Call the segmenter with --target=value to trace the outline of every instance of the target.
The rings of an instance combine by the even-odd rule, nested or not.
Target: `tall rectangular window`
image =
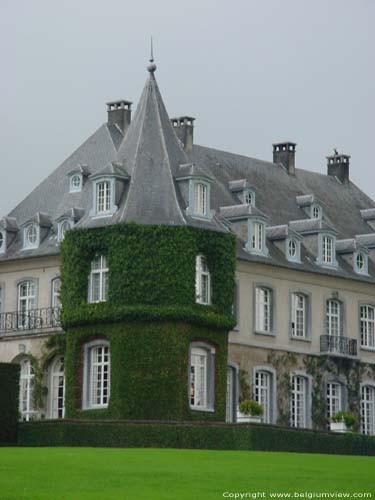
[[[333,336],[337,336],[341,335],[341,304],[339,301],[330,299],[326,303],[326,331],[327,335]]]
[[[34,281],[26,281],[19,284],[18,289],[18,328],[22,328],[26,329],[34,327],[34,319],[36,315],[35,307],[36,309],[36,287]]]
[[[262,406],[263,410],[263,422],[268,423],[272,423],[272,403],[271,384],[272,374],[266,371],[262,370],[258,370],[255,372],[254,395],[254,399]]]
[[[110,181],[103,181],[96,184],[96,214],[106,213],[110,211],[111,207],[111,185]]]
[[[360,323],[361,345],[363,347],[368,347],[375,348],[374,329],[374,307],[369,305],[361,305],[360,308]]]
[[[307,425],[307,381],[306,377],[297,375],[293,375],[291,379],[291,402],[290,400],[291,408],[290,407],[291,414],[291,426],[305,428]]]
[[[371,386],[363,386],[361,392],[361,429],[362,433],[371,435],[375,435],[375,387]]]
[[[341,384],[337,383],[327,383],[326,394],[327,416],[328,420],[329,420],[337,413],[342,410],[342,389]]]
[[[256,251],[261,252],[263,251],[264,229],[264,223],[255,222],[253,223],[252,244],[252,249]]]
[[[202,255],[198,255],[196,258],[196,302],[202,304],[207,305],[211,304],[211,278],[208,266],[206,257]]]
[[[110,393],[110,355],[109,346],[105,345],[94,347],[91,350],[90,394],[90,407],[102,407],[108,405]]]
[[[305,295],[298,293],[293,293],[292,296],[292,321],[291,319],[292,335],[293,337],[302,338],[306,338],[307,328],[307,311],[306,313],[307,305],[307,299]]]
[[[108,292],[108,270],[107,260],[105,256],[99,256],[92,261],[89,282],[89,302],[95,303],[96,302],[102,302],[107,300]]]
[[[192,408],[207,408],[208,392],[207,376],[208,372],[208,353],[205,349],[197,348],[192,348],[191,352],[190,375],[190,404]]]
[[[256,287],[255,292],[255,325],[256,331],[261,332],[270,333],[272,330],[272,290],[262,287]]]
[[[208,189],[206,184],[200,183],[194,183],[194,214],[206,216],[208,212]]]
[[[325,235],[324,234],[322,241],[322,259],[324,263],[331,264],[334,262],[334,241],[333,237]]]

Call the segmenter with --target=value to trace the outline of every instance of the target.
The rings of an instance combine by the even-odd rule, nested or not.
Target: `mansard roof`
[[[186,225],[225,232],[231,225],[227,220],[249,216],[263,216],[271,228],[267,232],[269,257],[250,255],[239,242],[238,255],[241,259],[329,274],[368,281],[373,278],[356,275],[339,255],[339,269],[324,269],[316,264],[316,259],[302,243],[300,264],[289,263],[276,244],[276,239],[294,231],[298,234],[327,230],[336,231],[338,240],[356,239],[356,244],[375,249],[375,233],[369,222],[375,219],[375,203],[350,181],[343,185],[335,177],[299,169],[291,176],[282,165],[194,144],[189,150],[184,150],[168,115],[152,69],[147,80],[134,117],[125,132],[115,124],[105,123],[15,208],[9,214],[7,226],[19,227],[30,219],[30,215],[41,213],[55,224],[36,250],[28,250],[28,256],[49,255],[60,253],[55,231],[56,223],[63,217],[73,217],[79,227],[95,227],[122,222],[134,221],[143,224],[157,224]],[[111,175],[126,180],[116,213],[108,217],[94,219],[90,215],[93,205],[92,181],[100,175]],[[198,219],[188,214],[186,197],[183,191],[182,177],[204,177],[210,181],[212,218]],[[69,175],[75,172],[83,173],[84,179],[81,191],[69,192]],[[243,204],[238,192],[248,188],[256,190],[256,208]],[[24,257],[19,243],[12,243],[0,260]],[[305,207],[317,202],[322,207],[323,219],[308,219]],[[375,275],[374,265],[370,262],[370,274]]]

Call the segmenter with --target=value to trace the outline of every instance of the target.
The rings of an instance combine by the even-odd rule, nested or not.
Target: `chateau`
[[[94,418],[237,421],[239,400],[254,399],[264,407],[262,422],[304,428],[327,429],[332,416],[341,410],[349,410],[357,416],[357,429],[364,434],[375,434],[375,203],[350,181],[350,156],[336,152],[327,158],[326,173],[316,173],[299,169],[295,142],[270,144],[270,160],[264,161],[194,144],[194,117],[169,118],[155,78],[156,65],[151,61],[148,78],[133,119],[130,100],[107,102],[108,120],[6,217],[0,219],[0,361],[21,364],[20,419]]]

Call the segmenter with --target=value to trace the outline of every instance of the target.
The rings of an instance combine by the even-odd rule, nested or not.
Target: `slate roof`
[[[74,219],[77,227],[96,227],[126,221],[134,221],[141,224],[160,224],[185,225],[226,232],[233,221],[244,216],[264,216],[269,226],[267,233],[268,257],[255,256],[243,249],[243,242],[238,241],[238,258],[245,260],[368,281],[375,281],[370,277],[356,275],[347,262],[338,255],[339,269],[324,269],[316,263],[316,257],[301,242],[302,263],[289,263],[276,241],[287,236],[289,231],[306,234],[328,229],[336,231],[338,240],[349,240],[338,244],[340,250],[354,247],[353,239],[360,245],[375,248],[375,233],[367,221],[375,220],[375,202],[350,181],[344,185],[334,177],[298,169],[291,176],[282,165],[194,144],[190,152],[185,152],[175,133],[164,104],[152,68],[147,80],[134,117],[125,135],[117,125],[104,124],[38,186],[0,222],[0,226],[13,232],[42,213],[42,223],[49,221],[48,234],[37,249],[26,251],[21,248],[21,230],[5,254],[0,256],[0,261],[33,256],[58,254],[57,221],[65,216]],[[93,200],[92,180],[99,175],[112,175],[126,179],[117,212],[109,217],[95,219],[90,216]],[[186,176],[205,176],[211,184],[211,208],[215,211],[212,219],[202,220],[191,217],[186,211],[188,201],[177,179]],[[74,172],[82,172],[83,186],[80,192],[69,192],[69,176]],[[243,204],[240,195],[242,190],[250,187],[256,191],[256,208]],[[323,220],[310,219],[304,209],[317,200],[323,211]],[[374,264],[370,262],[370,275],[375,276]]]

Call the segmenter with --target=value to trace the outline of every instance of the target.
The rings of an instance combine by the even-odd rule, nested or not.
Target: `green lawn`
[[[266,492],[266,499],[269,492],[372,492],[375,499],[375,458],[325,455],[234,451],[151,449],[67,448],[0,448],[0,499],[44,499],[53,500],[64,499],[71,500],[80,499],[183,500],[188,499],[201,500],[222,499],[224,492]]]

